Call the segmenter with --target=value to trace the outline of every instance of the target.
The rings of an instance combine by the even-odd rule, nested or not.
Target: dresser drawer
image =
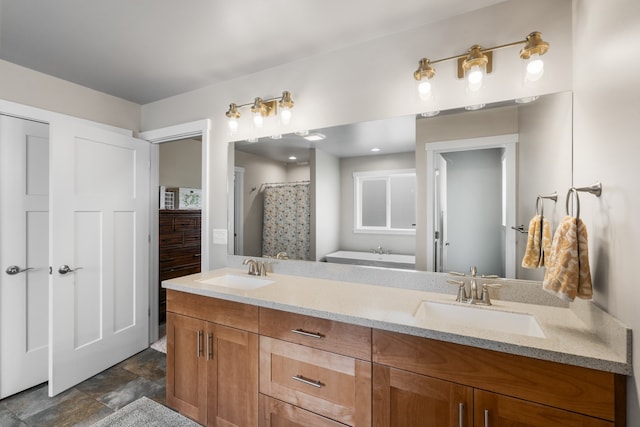
[[[260,334],[307,346],[369,361],[371,360],[371,332],[370,328],[302,315],[269,309],[260,308]]]
[[[278,427],[282,426],[291,427],[344,427],[344,425],[308,411],[281,401],[261,394],[259,400],[259,427]]]
[[[267,337],[260,336],[260,392],[264,394],[303,408],[351,426],[371,426],[371,363],[356,359]]]

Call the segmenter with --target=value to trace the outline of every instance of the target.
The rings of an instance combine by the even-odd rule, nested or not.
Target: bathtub
[[[389,254],[381,254],[368,252],[348,251],[338,251],[326,255],[327,262],[346,264],[372,266],[415,270],[415,256],[411,255]]]

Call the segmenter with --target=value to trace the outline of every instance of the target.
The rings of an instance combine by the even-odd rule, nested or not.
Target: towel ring
[[[574,195],[576,202],[576,212],[577,210],[575,217],[578,218],[580,217],[580,203],[578,191],[579,190],[574,187],[573,187],[569,189],[569,190],[566,197],[566,214],[569,215],[569,204],[570,196]],[[572,203],[572,207],[573,209],[573,205]]]
[[[536,215],[538,215],[543,216],[544,210],[544,201],[542,197],[541,196],[537,196],[536,203]]]

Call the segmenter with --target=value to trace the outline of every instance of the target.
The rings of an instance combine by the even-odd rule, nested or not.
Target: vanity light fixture
[[[225,114],[228,119],[229,132],[233,135],[237,132],[239,127],[240,109],[245,107],[249,107],[252,114],[253,124],[256,128],[262,128],[264,125],[264,118],[278,115],[278,106],[280,110],[279,118],[281,123],[285,126],[289,124],[292,116],[291,111],[294,105],[290,91],[283,91],[282,96],[273,98],[263,99],[257,96],[252,103],[239,104],[231,103],[228,110]]]
[[[430,80],[435,76],[436,72],[432,65],[438,63],[456,59],[458,63],[457,76],[465,79],[467,91],[471,93],[476,92],[483,87],[486,74],[491,73],[493,66],[493,51],[521,44],[526,44],[520,51],[519,55],[524,61],[524,82],[534,82],[540,79],[544,72],[544,64],[541,57],[546,53],[550,44],[541,39],[541,32],[533,31],[523,40],[488,48],[484,48],[476,44],[470,47],[466,53],[432,61],[427,58],[420,59],[418,68],[413,75],[418,84],[418,92],[421,99],[428,100],[432,95],[432,85]]]

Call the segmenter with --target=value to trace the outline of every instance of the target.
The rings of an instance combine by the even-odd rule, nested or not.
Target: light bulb
[[[233,117],[230,117],[228,120],[228,125],[230,134],[235,134],[238,130],[239,124],[237,118]]]
[[[264,124],[264,119],[261,113],[259,112],[255,112],[253,115],[253,123],[256,128],[262,128]]]
[[[431,97],[432,93],[431,83],[427,80],[423,80],[418,82],[418,91],[420,99],[424,100],[428,100]]]
[[[280,112],[280,120],[283,125],[289,125],[291,120],[292,114],[291,109],[287,107],[281,107]]]
[[[544,62],[539,54],[532,54],[526,63],[526,70],[525,81],[533,82],[537,81],[541,78],[544,73]]]
[[[476,65],[470,68],[466,75],[467,85],[467,90],[471,92],[475,92],[481,89],[483,85],[485,71],[485,67],[480,66]]]

